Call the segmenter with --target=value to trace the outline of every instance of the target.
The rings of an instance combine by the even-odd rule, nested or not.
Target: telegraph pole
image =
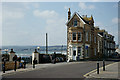
[[[48,45],[47,36],[47,32],[46,34],[46,54],[48,54]]]

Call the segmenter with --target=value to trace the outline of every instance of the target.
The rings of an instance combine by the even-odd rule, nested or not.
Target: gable
[[[75,19],[77,19],[77,21],[83,24],[85,24],[85,20],[84,22],[83,19],[76,11],[72,16],[67,22],[66,24],[67,26],[70,22],[70,24],[74,22],[72,21]]]

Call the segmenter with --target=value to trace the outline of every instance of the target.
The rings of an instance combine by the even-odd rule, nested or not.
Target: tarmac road
[[[20,79],[20,80],[22,79],[27,80],[28,77],[29,79],[29,80],[33,79],[34,80],[38,79],[40,80],[44,79],[44,80],[48,79],[47,80],[49,79],[54,80],[56,78],[57,78],[57,80],[61,78],[61,79],[63,78],[75,78],[80,80],[84,79],[84,76],[83,75],[95,69],[96,69],[97,61],[81,61],[83,62],[73,64],[63,65],[55,67],[50,67],[50,68],[48,67],[43,69],[39,69],[32,71],[25,72],[13,74],[11,75],[5,75],[3,76],[3,80],[13,80],[12,78],[14,78],[14,80],[16,80]],[[106,64],[114,63],[112,61],[106,61]],[[100,66],[102,66],[102,61],[100,61]],[[53,65],[55,65],[54,63]],[[52,79],[53,77],[54,79]],[[72,79],[68,79],[70,80]],[[27,79],[24,79],[25,78]]]

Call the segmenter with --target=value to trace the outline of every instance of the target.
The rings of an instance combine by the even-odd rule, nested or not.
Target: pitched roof
[[[85,25],[85,23],[89,24],[90,21],[94,19],[93,18],[92,15],[90,18],[82,17],[76,12],[75,11],[71,18],[67,21],[66,25],[70,22],[74,15],[77,15],[79,19],[80,18],[83,22]],[[93,22],[94,22],[94,21],[93,20]]]

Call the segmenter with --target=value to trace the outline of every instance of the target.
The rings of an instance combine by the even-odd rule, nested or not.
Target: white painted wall
[[[83,54],[82,56],[83,52],[83,45],[81,44],[70,44],[69,47],[70,47],[69,50],[68,60],[77,60],[78,52],[78,47],[81,47],[81,52],[80,59],[83,59]],[[76,55],[74,57],[73,53],[73,49],[74,50],[76,51]]]
[[[13,57],[15,56],[15,53],[9,53],[9,61],[13,61]]]
[[[32,53],[32,65],[33,63],[34,58],[36,58],[38,64],[39,62],[39,53]]]

